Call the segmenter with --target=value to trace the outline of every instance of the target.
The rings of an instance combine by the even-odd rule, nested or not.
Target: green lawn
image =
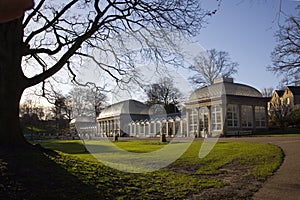
[[[283,158],[283,154],[280,148],[269,144],[238,142],[218,142],[209,155],[200,160],[198,156],[202,141],[194,141],[188,150],[175,162],[166,168],[153,172],[140,174],[122,172],[108,167],[99,162],[86,151],[80,140],[50,140],[39,142],[43,147],[53,149],[58,153],[49,151],[34,156],[19,155],[0,160],[0,171],[2,178],[0,188],[4,195],[12,194],[18,198],[30,199],[34,193],[41,199],[49,196],[58,199],[105,199],[190,199],[198,195],[206,199],[213,199],[217,198],[228,199],[236,198],[241,199],[249,198],[259,187],[263,181],[279,167]],[[153,151],[161,148],[165,145],[152,140],[132,140],[114,143],[125,150],[139,153]],[[23,168],[17,170],[16,174],[24,173],[26,166],[34,169],[27,169],[27,173],[35,172],[30,178],[25,176],[11,176],[12,171],[18,166]],[[24,158],[15,163],[11,166],[10,162],[20,156]],[[223,190],[233,189],[224,194]],[[11,185],[6,189],[5,184]],[[29,186],[25,185],[28,180]],[[34,189],[33,193],[28,192]],[[46,193],[44,188],[48,188]],[[39,180],[43,183],[38,184]]]

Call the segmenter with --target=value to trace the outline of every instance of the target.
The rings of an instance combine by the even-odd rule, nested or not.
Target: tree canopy
[[[101,1],[97,0],[93,1],[74,0],[70,1],[54,1],[50,2],[42,0],[37,3],[33,12],[26,16],[23,25],[25,31],[24,36],[24,56],[28,66],[33,66],[35,70],[34,76],[26,79],[28,86],[35,85],[52,76],[65,66],[75,82],[78,68],[82,65],[84,58],[92,60],[101,70],[114,78],[118,81],[124,80],[119,76],[125,76],[134,68],[133,55],[128,53],[130,44],[140,45],[140,48],[146,49],[145,53],[147,57],[166,61],[166,57],[163,51],[156,47],[162,42],[170,46],[174,45],[170,39],[171,35],[166,33],[165,30],[189,34],[195,34],[202,26],[206,17],[212,12],[203,10],[198,0],[187,0],[179,1],[175,0],[165,1],[158,0],[148,1],[137,0],[133,1],[115,0],[117,1]],[[41,66],[38,71],[35,66]]]
[[[34,9],[30,11],[23,17],[11,21],[0,23],[0,104],[1,143],[6,144],[19,143],[24,140],[19,123],[19,104],[21,96],[26,88],[42,83],[44,90],[48,80],[60,71],[66,71],[74,82],[78,82],[78,73],[82,67],[90,67],[83,64],[86,59],[93,61],[101,71],[116,79],[117,83],[123,80],[128,81],[135,78],[134,74],[136,53],[140,53],[144,58],[156,60],[158,64],[172,61],[166,52],[167,49],[176,46],[172,39],[172,32],[190,35],[197,34],[207,18],[216,12],[216,10],[207,11],[202,8],[200,0],[131,0],[107,0],[103,1],[97,0],[68,0],[64,1],[56,0],[49,1],[43,0],[36,0]],[[139,50],[135,52],[129,51],[131,45],[137,45]],[[94,85],[90,81],[84,85]],[[121,79],[122,76],[128,76],[128,79]]]
[[[232,62],[228,52],[223,51],[219,51],[215,49],[211,49],[198,55],[194,60],[194,64],[190,66],[190,69],[195,72],[197,73],[191,77],[190,78],[191,82],[200,86],[209,85],[213,84],[213,83],[216,78],[225,77],[229,77],[237,73],[238,62]]]
[[[78,87],[74,87],[69,93],[70,106],[72,109],[72,117],[74,118],[82,115],[87,116],[89,116],[95,118],[99,115],[102,109],[104,108],[106,97],[101,91],[95,90],[88,88]]]
[[[158,82],[150,85],[146,88],[146,92],[148,99],[146,103],[149,105],[152,105],[159,104],[163,105],[166,112],[167,113],[176,113],[180,110],[177,108],[177,104],[180,103],[180,98],[182,98],[182,94],[181,93],[174,85],[174,83],[172,79],[168,77],[163,77],[165,78],[160,78]]]
[[[280,26],[276,34],[277,44],[273,51],[271,55],[273,65],[267,68],[274,72],[279,75],[283,75],[284,77],[282,81],[287,85],[300,85],[300,17],[298,13],[298,16],[292,16],[287,19],[285,24]]]

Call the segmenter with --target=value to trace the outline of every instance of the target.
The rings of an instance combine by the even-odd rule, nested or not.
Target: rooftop
[[[286,91],[283,90],[275,90],[275,91],[278,95],[280,98],[284,93]]]
[[[287,88],[289,88],[293,94],[294,95],[300,95],[300,86],[287,86]]]
[[[127,100],[113,104],[107,107],[99,114],[98,119],[106,118],[109,117],[118,116],[122,114],[143,114],[147,115],[148,113],[149,107],[143,103],[132,99],[128,99],[130,100]]]
[[[214,81],[214,84],[197,89],[191,96],[189,100],[191,103],[191,101],[200,100],[205,100],[213,98],[220,97],[223,95],[243,96],[246,97],[262,97],[262,94],[256,89],[250,86],[242,84],[236,83],[235,84],[232,78],[219,78]]]

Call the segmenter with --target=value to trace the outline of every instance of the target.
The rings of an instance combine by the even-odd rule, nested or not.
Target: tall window
[[[211,126],[213,131],[216,130],[222,130],[221,113],[221,106],[219,105],[214,105],[212,106],[211,107],[211,125],[213,126]]]
[[[242,125],[242,127],[247,127],[245,128],[250,127],[248,128],[253,127],[253,117],[252,106],[248,106],[245,105],[241,106],[241,115],[242,121],[241,119]]]
[[[161,128],[161,122],[159,121],[155,121],[155,127],[156,125],[155,131],[156,129],[155,135],[160,135],[161,131],[162,131]]]
[[[229,104],[227,107],[227,116],[226,114],[227,120],[227,126],[230,127],[238,127],[239,125],[238,108],[238,106],[236,105]]]
[[[208,108],[206,107],[201,107],[199,110],[199,120],[200,130],[202,131],[206,129],[207,131],[208,127]]]
[[[189,112],[189,129],[190,133],[196,133],[197,125],[197,117],[198,113],[196,107],[195,109],[191,109]]]
[[[144,123],[145,133],[143,134],[148,135],[149,135],[149,124],[150,126],[149,122],[146,122]]]
[[[261,126],[261,128],[266,127],[266,120],[265,107],[261,106],[256,106],[255,109],[255,121],[256,127],[260,128]]]
[[[140,123],[138,123],[139,130],[138,134],[141,136],[145,135],[144,134],[144,123],[142,122]]]
[[[182,135],[187,136],[188,132],[187,134],[187,121],[185,117],[183,117],[182,120],[182,127],[183,131]]]
[[[151,135],[155,135],[155,124],[156,126],[155,121],[151,121],[150,126],[150,133]]]

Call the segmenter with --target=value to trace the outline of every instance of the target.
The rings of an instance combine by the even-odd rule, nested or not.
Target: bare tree
[[[177,105],[179,102],[179,100],[182,96],[181,92],[174,86],[174,83],[172,79],[168,77],[164,77],[159,79],[158,83],[153,84],[147,87],[146,89],[146,93],[148,98],[147,103],[148,105],[161,104],[163,105],[167,113],[175,113],[179,111],[177,107]]]
[[[277,33],[276,32],[277,45],[271,54],[273,66],[268,66],[268,70],[272,71],[276,74],[280,75],[284,75],[283,82],[287,85],[300,85],[300,15],[296,16],[293,16],[287,19],[285,25],[281,25]]]
[[[271,124],[278,126],[282,128],[283,128],[288,124],[288,120],[290,112],[290,107],[284,102],[280,101],[276,101],[272,102],[271,100],[270,107],[270,120]]]
[[[76,74],[85,60],[89,59],[96,63],[98,67],[117,81],[121,80],[120,76],[129,75],[134,66],[132,54],[126,54],[129,44],[133,41],[143,47],[147,56],[159,60],[163,63],[167,61],[163,51],[156,47],[163,42],[168,46],[174,45],[171,38],[164,30],[169,30],[184,34],[198,33],[207,16],[212,16],[216,11],[202,10],[200,0],[170,0],[166,1],[158,0],[136,0],[130,1],[124,0],[104,1],[96,0],[92,1],[86,0],[68,0],[64,1],[56,0],[51,1],[37,0],[34,9],[25,16],[18,19],[0,24],[0,104],[1,144],[10,146],[26,144],[19,123],[19,104],[23,91],[27,88],[41,83],[44,87],[47,80],[63,69],[67,70],[72,77],[73,81],[77,81]]]
[[[44,116],[44,107],[36,102],[30,99],[25,99],[25,100],[20,106],[20,116],[22,117],[26,116],[30,116],[30,117],[35,115],[37,119],[41,120]]]
[[[224,51],[217,51],[216,49],[212,49],[199,55],[194,59],[194,64],[189,68],[193,71],[197,73],[194,76],[190,77],[191,82],[198,85],[202,86],[209,85],[213,84],[214,80],[215,79],[221,77],[229,77],[237,73],[237,71],[238,63],[231,61],[230,56],[229,58],[229,53]]]
[[[88,116],[95,117],[99,114],[104,107],[106,98],[106,97],[105,93],[104,95],[101,90],[93,89],[82,87],[74,87],[69,93],[69,95],[72,107],[72,116],[74,117],[82,115]]]
[[[100,90],[98,88],[94,88],[96,89],[92,90],[93,97],[92,101],[93,99],[93,105],[96,117],[98,116],[105,107],[106,105],[107,96]]]
[[[270,88],[263,88],[261,91],[263,97],[272,97],[273,95],[274,88],[272,87],[268,87]]]

